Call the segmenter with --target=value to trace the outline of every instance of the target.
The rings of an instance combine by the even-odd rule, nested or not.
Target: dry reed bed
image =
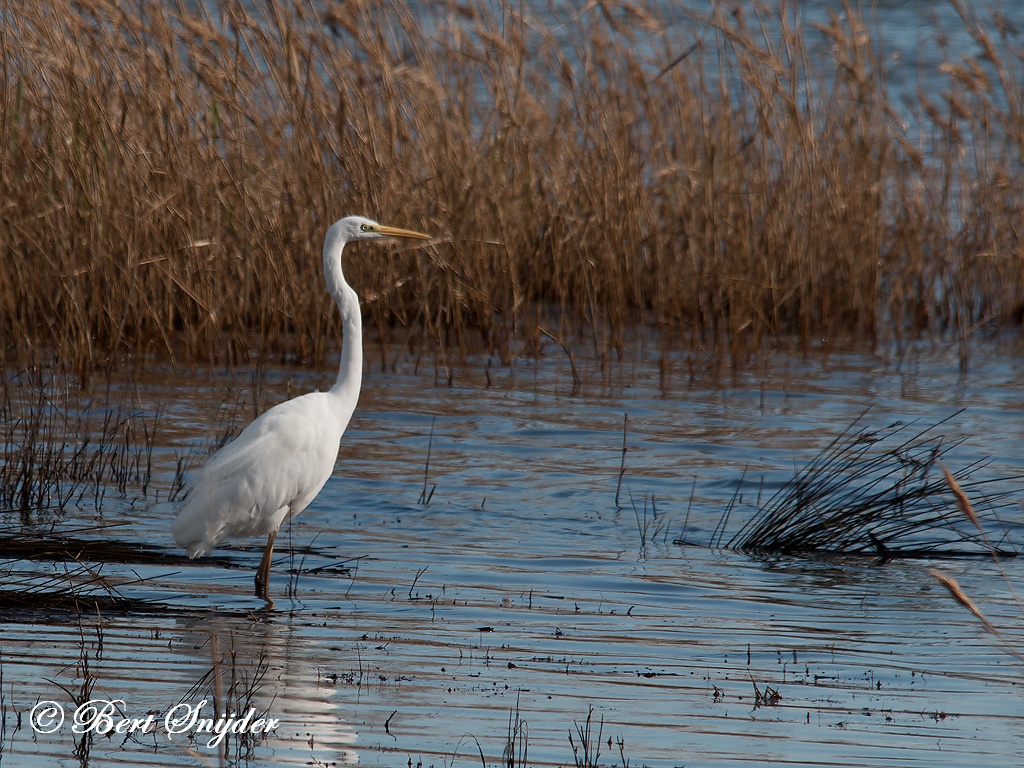
[[[81,373],[146,352],[188,361],[244,362],[253,351],[317,365],[336,344],[336,321],[320,285],[318,256],[325,227],[341,214],[358,212],[439,235],[435,244],[417,250],[349,255],[347,270],[382,341],[372,359],[386,364],[386,341],[450,355],[481,349],[504,358],[550,339],[587,344],[598,356],[621,350],[630,328],[650,326],[665,349],[724,348],[739,352],[776,337],[883,339],[1019,325],[1024,274],[1018,225],[1024,201],[1018,175],[1023,141],[1020,48],[997,20],[978,20],[961,11],[979,55],[952,55],[935,77],[947,86],[919,94],[910,106],[894,105],[886,89],[886,59],[870,29],[852,10],[823,27],[801,28],[787,12],[762,7],[667,25],[654,6],[599,1],[559,24],[512,4],[438,2],[414,12],[404,3],[221,0],[217,3],[32,0],[0,15],[3,80],[0,108],[0,329],[6,364],[46,348]],[[921,135],[911,134],[898,115],[910,113],[920,121]]]

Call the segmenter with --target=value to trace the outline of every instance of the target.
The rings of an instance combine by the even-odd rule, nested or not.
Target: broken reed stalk
[[[617,485],[615,497],[615,504],[617,508],[621,507],[620,502],[620,496],[623,478],[625,471],[625,463],[627,448],[626,442],[627,438],[628,414],[624,414],[620,467],[617,480]]]
[[[1012,645],[988,619],[964,591],[956,579],[935,568],[929,568],[928,573],[945,587],[954,599],[968,610],[979,620],[986,630],[998,640],[1005,650],[1019,660],[1024,662],[1024,655]]]
[[[955,496],[958,507],[964,515],[976,528],[981,536],[987,539],[985,531],[973,509],[973,507],[966,494],[953,474],[944,466],[939,465],[947,484]]]
[[[598,768],[603,734],[604,719],[602,714],[598,727],[596,737],[592,730],[593,705],[589,705],[586,719],[583,725],[574,721],[578,742],[573,737],[573,731],[569,730],[569,739],[573,754],[574,761],[577,768]]]
[[[692,543],[686,540],[686,535],[690,514],[692,510],[696,491],[697,479],[695,477],[691,485],[691,490],[687,504],[686,513],[680,530],[680,534],[678,538],[673,540],[673,544],[684,546]]]
[[[504,768],[528,768],[528,724],[521,716],[519,694],[514,708],[510,708],[506,740],[501,763]]]
[[[1024,614],[1024,606],[1003,565],[997,549],[989,543],[987,535],[979,520],[967,495],[953,474],[947,468],[942,467],[943,474],[956,499],[959,509],[976,528],[989,546],[992,557],[1019,610]],[[929,568],[928,573],[945,587],[954,599],[970,611],[983,625],[986,629],[997,638],[1007,651],[1020,660],[1024,661],[1024,655],[1009,642],[987,618],[961,587],[956,579],[936,568]]]
[[[655,542],[658,536],[662,534],[663,542],[667,540],[668,529],[671,522],[664,515],[659,521],[656,504],[656,499],[653,494],[643,496],[643,512],[639,510],[631,493],[628,492],[630,502],[636,522],[639,536],[641,553],[645,553],[648,541]],[[648,500],[650,504],[650,517],[648,513]]]
[[[428,506],[436,489],[436,484],[430,487],[429,492],[428,491],[429,470],[432,450],[432,444],[434,433],[434,429],[436,422],[436,416],[432,417],[431,428],[428,441],[428,450],[424,468],[423,488],[418,503],[424,506]]]
[[[433,248],[366,260],[355,250],[345,265],[386,364],[391,343],[452,358],[481,349],[503,360],[539,349],[542,329],[556,327],[566,348],[588,340],[601,361],[621,354],[635,325],[653,327],[662,350],[730,350],[735,358],[776,338],[894,340],[947,331],[967,342],[976,328],[1019,328],[1024,276],[1020,230],[1024,191],[1007,170],[1020,166],[1024,142],[1024,58],[998,17],[983,18],[957,6],[978,53],[950,49],[938,71],[921,73],[926,89],[890,96],[886,54],[873,26],[848,5],[819,26],[803,26],[791,3],[752,3],[743,14],[718,5],[705,15],[656,3],[603,3],[584,12],[484,2],[310,4],[296,0],[198,2],[28,0],[0,18],[0,53],[5,63],[0,113],[0,358],[11,362],[46,347],[79,372],[118,365],[126,355],[154,355],[190,362],[246,363],[254,352],[317,367],[337,345],[338,322],[317,284],[323,230],[340,214],[362,212],[439,234]]]

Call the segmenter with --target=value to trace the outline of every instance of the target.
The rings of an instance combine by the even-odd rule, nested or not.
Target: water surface
[[[600,729],[600,762],[605,765],[700,766],[785,764],[815,766],[1017,766],[1024,743],[1021,667],[924,570],[934,564],[955,576],[1011,641],[1024,646],[1024,620],[1006,585],[1024,583],[1017,561],[971,560],[878,562],[872,558],[758,558],[706,545],[745,473],[739,517],[869,407],[870,423],[952,418],[942,429],[950,438],[968,436],[949,463],[992,457],[991,477],[1020,474],[1021,363],[992,354],[961,376],[955,354],[929,353],[901,363],[865,355],[777,359],[758,373],[721,377],[670,375],[666,383],[655,366],[631,365],[604,374],[592,366],[575,394],[566,364],[553,357],[484,374],[482,364],[455,371],[451,388],[406,366],[387,372],[368,370],[361,404],[344,441],[335,474],[316,501],[282,534],[272,576],[275,610],[267,612],[250,592],[261,543],[253,540],[192,565],[83,564],[154,609],[94,615],[88,611],[11,611],[1,627],[4,765],[101,763],[184,765],[215,761],[216,750],[162,733],[82,741],[66,727],[50,735],[34,735],[26,718],[37,701],[51,699],[70,709],[86,683],[94,697],[123,700],[124,715],[139,716],[188,702],[225,696],[242,712],[249,705],[284,722],[268,739],[227,739],[229,759],[238,764],[480,765],[501,763],[512,717],[522,719],[530,765],[569,765],[592,707],[590,756]],[[250,374],[196,376],[158,372],[136,384],[138,406],[164,410],[154,486],[169,487],[176,452],[211,438],[222,404],[247,395]],[[167,530],[174,504],[112,499],[104,503],[101,522],[131,522],[109,535],[175,551]],[[265,404],[330,382],[327,375],[269,369],[260,395]],[[15,573],[61,574],[76,564],[15,561],[6,567]],[[625,416],[627,452],[619,507],[615,503]],[[1017,506],[1001,514],[1012,538],[1019,532],[1021,517]],[[97,523],[90,505],[70,517]],[[428,503],[421,504],[429,443]]]

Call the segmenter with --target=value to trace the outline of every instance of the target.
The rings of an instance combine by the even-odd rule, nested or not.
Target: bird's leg
[[[255,595],[264,599],[269,603],[273,602],[269,599],[269,579],[273,549],[277,533],[276,531],[272,531],[268,536],[267,543],[258,569],[255,576]]]

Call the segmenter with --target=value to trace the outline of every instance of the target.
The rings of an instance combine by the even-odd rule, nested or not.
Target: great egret
[[[343,336],[341,359],[337,380],[329,391],[306,394],[272,407],[247,426],[237,438],[217,451],[199,472],[183,506],[171,527],[176,544],[185,547],[191,559],[207,554],[225,539],[262,535],[268,538],[255,579],[255,594],[271,604],[268,594],[269,574],[275,539],[280,526],[303,510],[315,498],[332,473],[341,439],[355,408],[360,391],[362,368],[362,325],[358,296],[344,278],[341,261],[343,248],[349,242],[390,237],[430,239],[429,235],[382,225],[362,217],[350,216],[337,221],[327,231],[323,251],[323,269],[327,288],[341,313]]]

